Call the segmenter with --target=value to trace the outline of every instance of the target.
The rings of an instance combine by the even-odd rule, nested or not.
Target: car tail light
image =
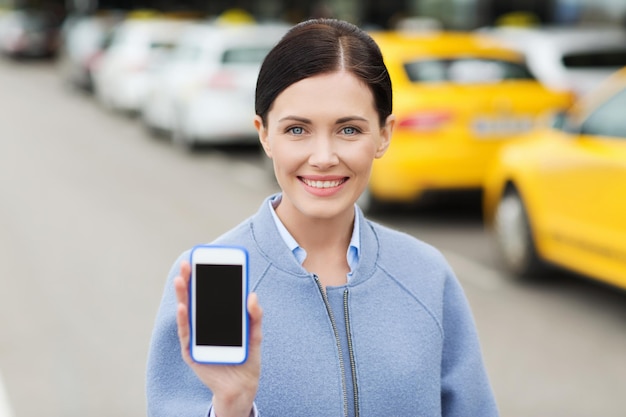
[[[210,77],[207,84],[209,88],[214,89],[234,89],[236,86],[236,80],[233,74],[229,73],[225,71],[219,71]]]
[[[103,56],[103,52],[101,51],[97,51],[93,53],[86,57],[85,62],[85,67],[92,71],[96,70],[99,66],[102,58]]]
[[[452,120],[453,116],[451,112],[444,110],[435,110],[431,111],[424,111],[410,115],[398,121],[398,128],[420,131],[431,131],[439,129]]]
[[[145,60],[139,60],[128,64],[130,65],[128,65],[127,69],[131,72],[143,72],[147,71],[150,67],[149,61]]]

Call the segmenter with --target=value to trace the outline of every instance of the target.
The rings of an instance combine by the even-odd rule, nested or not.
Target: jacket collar
[[[256,214],[252,219],[250,226],[252,235],[257,248],[267,261],[277,268],[295,276],[306,277],[311,276],[297,261],[281,237],[272,217],[268,201],[275,196],[270,196],[264,201]],[[374,272],[378,258],[379,246],[378,237],[374,231],[370,222],[366,220],[360,208],[357,208],[356,213],[360,222],[360,257],[358,266],[349,285],[355,285],[369,278]]]

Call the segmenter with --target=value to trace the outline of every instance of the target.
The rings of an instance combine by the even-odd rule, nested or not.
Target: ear
[[[268,133],[266,128],[263,123],[262,118],[257,114],[254,119],[254,125],[256,130],[257,130],[260,142],[267,156],[271,159],[271,149],[268,138]]]
[[[375,158],[381,158],[385,153],[389,146],[395,125],[396,117],[392,114],[387,117],[385,124],[381,129],[380,136],[380,142],[375,155]]]

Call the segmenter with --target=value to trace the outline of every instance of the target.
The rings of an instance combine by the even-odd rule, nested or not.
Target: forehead
[[[320,115],[327,114],[333,116],[349,114],[359,115],[363,117],[376,117],[376,111],[373,94],[369,86],[352,73],[347,71],[337,71],[308,77],[289,86],[276,97],[270,113],[278,114],[299,112],[313,115],[316,114]]]

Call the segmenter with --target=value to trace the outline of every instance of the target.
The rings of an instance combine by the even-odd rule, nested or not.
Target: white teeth
[[[314,181],[303,178],[302,181],[309,186],[316,188],[329,188],[336,187],[343,183],[344,182],[343,178],[342,180],[324,181]]]

